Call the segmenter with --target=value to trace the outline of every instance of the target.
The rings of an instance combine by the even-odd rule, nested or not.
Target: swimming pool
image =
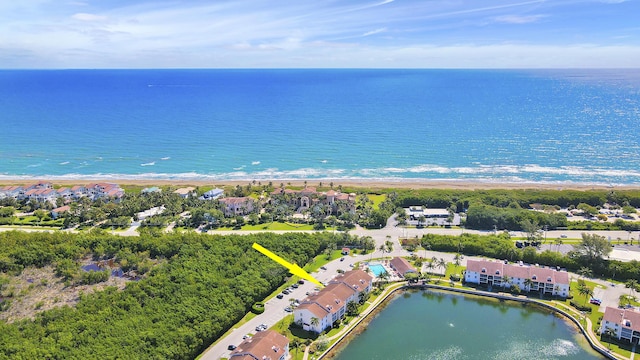
[[[386,273],[386,271],[384,267],[380,264],[369,264],[369,269],[377,276],[375,277],[379,277],[384,273]]]

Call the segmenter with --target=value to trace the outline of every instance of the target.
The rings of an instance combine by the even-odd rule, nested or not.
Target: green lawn
[[[325,254],[321,254],[315,257],[313,261],[304,266],[304,270],[310,273],[317,271],[320,267],[325,265],[329,262],[338,258],[342,257],[341,250],[332,251],[330,259],[327,259]]]
[[[461,265],[457,266],[453,263],[448,263],[447,266],[445,274],[445,279],[449,279],[451,274],[459,274],[462,280],[463,276],[463,273],[465,269],[465,267]]]
[[[371,194],[367,194],[368,198],[373,202],[373,208],[375,209],[379,209],[379,205],[386,199],[386,195],[381,195]]]
[[[245,225],[239,230],[250,231],[262,231],[266,230],[277,231],[309,231],[314,230],[313,225],[305,224],[299,224],[276,222],[272,222],[270,223],[261,224],[253,225]],[[224,231],[233,231],[234,229],[230,227],[222,227],[215,230]],[[328,231],[334,230],[334,228],[326,227],[325,230]]]

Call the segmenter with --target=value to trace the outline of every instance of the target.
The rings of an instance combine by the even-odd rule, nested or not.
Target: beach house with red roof
[[[288,338],[272,330],[265,330],[257,333],[253,336],[246,339],[234,350],[231,353],[229,359],[232,360],[285,360],[289,358],[289,342]]]
[[[292,207],[297,212],[301,212],[318,204],[326,206],[328,213],[332,214],[339,215],[345,212],[355,212],[355,203],[356,193],[347,194],[339,192],[332,189],[326,192],[320,192],[314,187],[306,187],[298,191],[281,188],[274,190],[271,194],[271,203],[279,203],[283,202]]]
[[[418,272],[405,258],[399,257],[394,257],[389,263],[390,267],[400,274],[402,277],[406,276],[406,274],[411,273],[418,273]]]
[[[228,217],[235,216],[243,216],[248,214],[254,211],[254,200],[249,197],[228,197],[219,199],[219,202],[224,205],[223,213]]]
[[[613,331],[615,337],[619,340],[623,339],[636,344],[640,341],[640,312],[638,312],[633,309],[623,309],[610,307],[606,307],[602,320],[600,329],[600,333],[603,334],[609,329]]]
[[[510,287],[517,284],[520,289],[531,292],[533,291],[555,296],[567,297],[569,293],[569,277],[567,272],[552,268],[519,264],[507,264],[502,261],[478,260],[467,260],[467,267],[464,278],[465,282],[487,285],[488,286],[501,286]],[[508,277],[509,281],[503,284],[503,278]],[[531,280],[531,285],[527,280]]]
[[[311,295],[304,299],[301,303],[294,311],[294,321],[302,326],[304,330],[320,333],[325,329],[331,327],[333,323],[339,320],[345,316],[349,302],[358,302],[360,294],[370,292],[372,288],[372,276],[361,270],[352,270],[339,275],[330,281],[328,285],[317,293]]]

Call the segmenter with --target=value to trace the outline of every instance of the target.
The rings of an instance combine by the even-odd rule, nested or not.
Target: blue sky
[[[295,0],[138,1],[132,0],[1,0],[0,5],[0,68],[337,68],[493,68],[640,67],[640,0],[562,0],[517,1],[495,0],[373,0],[369,1]]]

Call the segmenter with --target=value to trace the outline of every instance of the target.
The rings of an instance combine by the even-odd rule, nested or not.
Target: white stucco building
[[[478,260],[467,260],[467,267],[464,278],[465,282],[480,284],[485,284],[491,286],[503,286],[503,280],[506,275],[510,279],[505,285],[507,288],[517,284],[520,289],[531,292],[538,292],[549,295],[565,297],[569,296],[569,277],[567,271],[560,271],[556,269],[536,266],[510,264],[506,264],[502,261]],[[529,278],[531,282],[527,281]]]
[[[335,278],[324,288],[317,293],[305,298],[301,303],[294,311],[294,321],[302,326],[304,330],[320,333],[325,329],[331,327],[334,322],[344,317],[347,310],[347,304],[352,301],[357,303],[361,293],[367,293],[371,291],[372,287],[372,276],[361,270],[352,270],[339,275]]]

